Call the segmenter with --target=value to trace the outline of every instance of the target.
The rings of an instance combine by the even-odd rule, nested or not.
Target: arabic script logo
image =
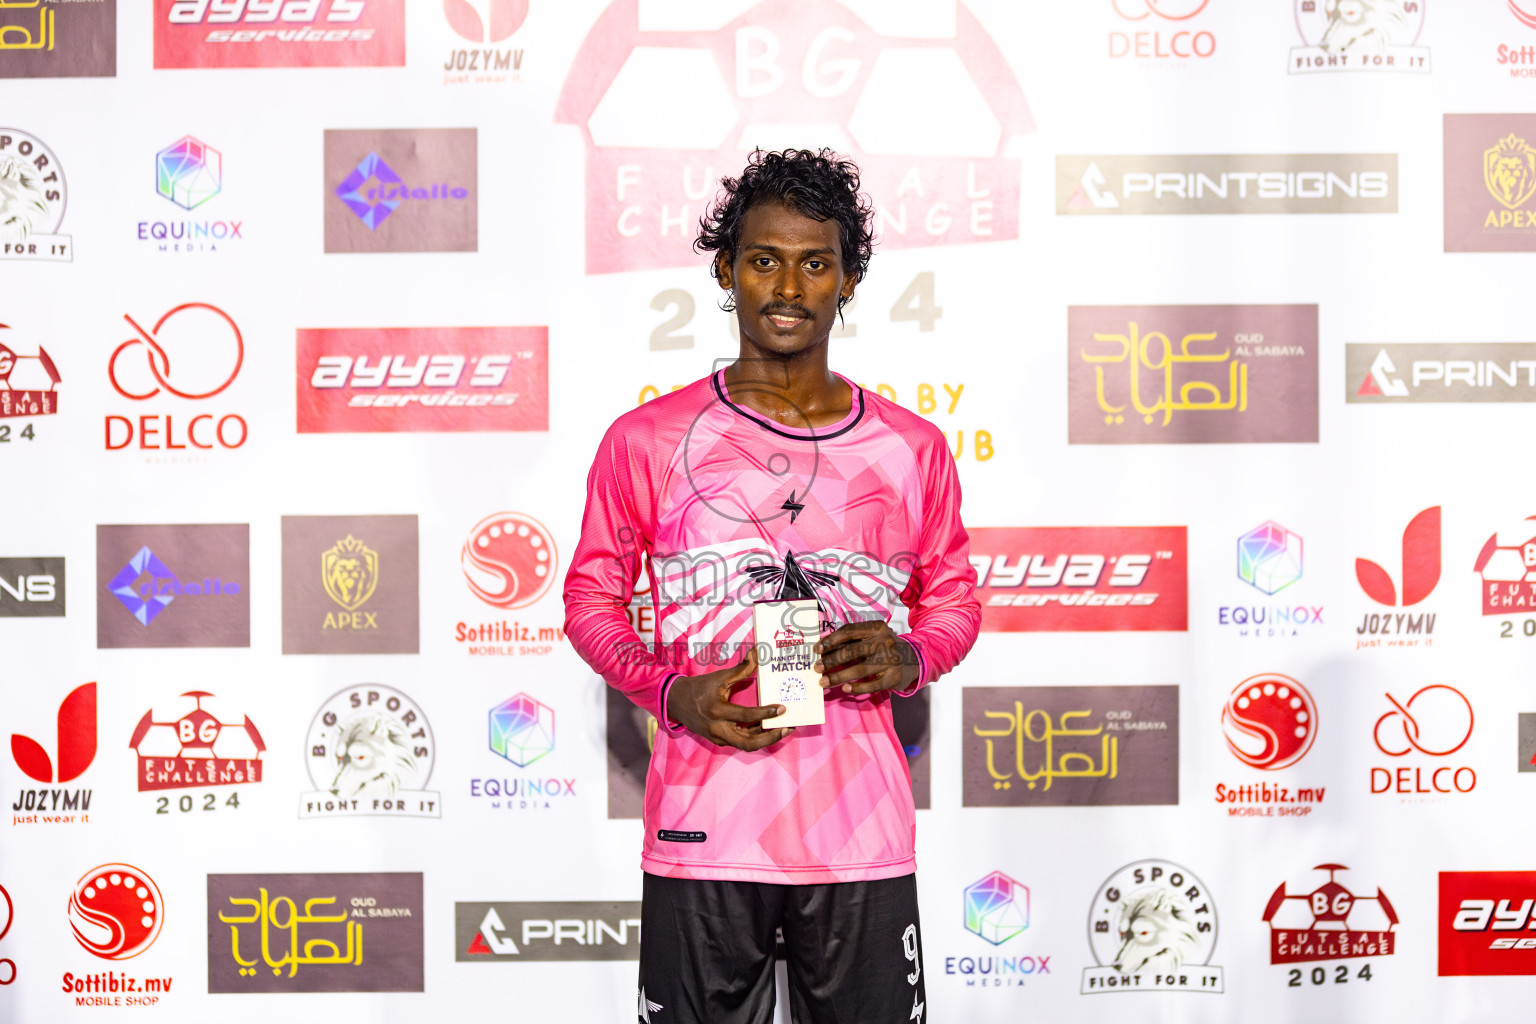
[[[161,390],[185,399],[205,399],[221,393],[234,382],[243,364],[244,350],[242,334],[232,318],[221,309],[207,303],[193,302],[174,307],[158,320],[152,329],[147,331],[127,313],[124,318],[140,336],[122,342],[109,359],[108,370],[111,383],[122,397],[138,401],[147,400],[159,394]],[[220,384],[210,390],[195,392],[180,390],[171,383],[171,359],[159,339],[166,322],[188,310],[207,310],[225,322],[233,338],[235,357],[232,369]],[[125,388],[117,366],[119,358],[124,352],[141,344],[146,346],[144,354],[147,367],[155,386],[146,393],[136,393]]]
[[[111,862],[93,869],[77,881],[69,902],[69,916],[76,939],[83,948],[98,957],[111,960],[127,959],[140,954],[156,940],[164,921],[162,898],[156,883],[140,870],[130,865]]]
[[[336,194],[343,202],[370,230],[374,230],[399,207],[403,193],[403,180],[374,152],[370,152],[336,188]],[[391,197],[388,191],[388,185],[398,186]],[[370,181],[375,184],[365,190]]]
[[[1301,578],[1303,566],[1303,538],[1273,521],[1268,521],[1239,537],[1238,545],[1238,571],[1241,579],[1267,595],[1273,595]]]
[[[521,693],[491,709],[489,714],[490,732],[490,747],[495,753],[519,767],[525,767],[554,750],[555,715],[553,710],[525,693]]]
[[[1519,209],[1536,194],[1536,149],[1512,132],[1483,153],[1484,182],[1490,194],[1500,203],[1510,209]]]
[[[57,717],[57,773],[46,749],[28,736],[12,733],[11,748],[14,760],[27,776],[41,783],[67,783],[80,776],[92,764],[97,748],[96,715],[96,682],[90,682],[73,689],[61,703]]]
[[[1266,770],[1279,770],[1296,763],[1308,752],[1316,737],[1317,717],[1315,703],[1306,689],[1294,679],[1278,674],[1262,674],[1243,681],[1230,695],[1222,714],[1223,733],[1231,753],[1250,767]]]
[[[1405,756],[1412,750],[1431,756],[1447,756],[1461,749],[1470,739],[1474,725],[1473,707],[1467,697],[1454,687],[1442,684],[1432,684],[1417,691],[1405,702],[1400,702],[1389,693],[1385,695],[1393,708],[1379,718],[1372,733],[1378,750],[1391,757]]]
[[[993,872],[964,889],[965,927],[969,931],[994,945],[999,945],[1029,928],[1030,894],[1028,887],[1001,872]]]
[[[159,195],[190,211],[220,193],[222,186],[222,157],[220,151],[189,135],[156,154],[156,185]]]
[[[472,3],[468,0],[444,0],[443,9],[445,17],[455,32],[470,42],[497,43],[515,33],[525,21],[529,11],[529,0],[482,0],[478,3]]]
[[[379,555],[349,534],[322,553],[322,584],[328,596],[347,611],[355,611],[370,599],[377,587],[379,568]]]
[[[1422,511],[1409,522],[1402,535],[1402,607],[1413,606],[1425,600],[1438,584],[1441,568],[1441,506],[1433,506]],[[1358,582],[1367,595],[1380,605],[1398,606],[1398,595],[1391,576],[1375,562],[1357,557],[1355,569]]]
[[[485,603],[502,609],[517,609],[533,604],[547,592],[555,579],[558,559],[552,535],[539,521],[520,513],[502,512],[486,518],[473,528],[461,551],[461,567],[469,588]]]

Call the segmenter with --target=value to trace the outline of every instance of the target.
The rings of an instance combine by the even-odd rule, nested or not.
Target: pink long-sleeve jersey
[[[942,433],[921,418],[852,384],[852,410],[838,423],[813,430],[787,428],[731,400],[721,371],[621,416],[606,433],[591,469],[581,537],[565,582],[566,632],[579,653],[598,673],[661,723],[647,774],[643,870],[669,876],[798,884],[891,878],[914,871],[915,814],[906,759],[893,727],[889,692],[859,698],[832,691],[824,725],[798,728],[784,740],[755,753],[715,745],[667,720],[665,700],[672,680],[737,663],[752,639],[752,601],[810,592],[821,605],[824,632],[848,622],[883,618],[915,648],[921,669],[915,689],[950,670],[974,644],[980,621],[957,476]],[[642,564],[650,571],[655,611],[656,646],[647,650],[625,616]],[[746,686],[732,700],[755,706],[755,686]]]

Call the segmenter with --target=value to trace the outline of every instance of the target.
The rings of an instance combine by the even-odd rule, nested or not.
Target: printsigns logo
[[[1536,343],[1436,343],[1380,345],[1347,343],[1346,347],[1346,403],[1383,404],[1401,400],[1412,403],[1517,402],[1536,401]]]
[[[262,782],[262,754],[267,748],[254,723],[245,715],[241,724],[223,723],[202,707],[202,700],[216,696],[206,691],[194,690],[180,695],[194,700],[194,709],[171,721],[155,721],[153,709],[146,711],[134,730],[129,745],[138,755],[138,792],[223,786]],[[238,807],[238,800],[232,797],[227,806]],[[204,810],[213,808],[211,799]]]
[[[1496,532],[1487,539],[1473,567],[1482,579],[1482,613],[1486,616],[1536,613],[1536,516],[1528,518]]]
[[[154,68],[230,68],[379,66],[405,66],[405,0],[154,0]]]
[[[431,775],[436,749],[430,725],[422,711],[406,694],[389,686],[363,684],[340,691],[324,703],[309,728],[305,762],[314,791],[301,794],[299,817],[308,818],[378,815],[437,818],[441,816],[440,794],[425,789]]]
[[[123,315],[137,335],[116,346],[106,365],[111,386],[123,397],[137,403],[169,395],[193,402],[212,398],[226,391],[239,375],[245,355],[243,336],[235,321],[222,308],[195,301],[173,307],[147,330],[129,314]],[[177,432],[175,415],[108,415],[105,419],[105,449],[124,450],[137,439],[139,449],[183,450],[242,447],[248,436],[248,425],[240,414],[201,413],[193,416],[181,433]]]
[[[1390,707],[1376,721],[1372,735],[1379,753],[1395,759],[1418,755],[1443,759],[1461,750],[1470,741],[1476,718],[1470,701],[1459,689],[1443,684],[1432,684],[1421,688],[1404,701],[1388,693],[1384,695]],[[1375,766],[1370,768],[1371,794],[1393,793],[1401,796],[1434,799],[1453,793],[1469,793],[1475,788],[1477,781],[1474,769],[1467,765],[1426,767],[1416,763],[1405,765],[1399,762],[1391,767]]]
[[[0,62],[0,79],[19,78],[114,77],[116,69],[116,0],[95,0],[89,3],[59,3],[54,0],[40,4],[35,0],[7,3],[0,10],[0,48],[4,55]]]
[[[1521,773],[1536,773],[1536,713],[1518,713],[1518,755],[1517,770]]]
[[[994,945],[1000,945],[1026,930],[1030,922],[1030,893],[1027,887],[1001,872],[993,872],[967,887],[964,892],[965,929]]]
[[[1111,31],[1108,38],[1110,58],[1133,58],[1146,64],[1156,61],[1185,61],[1191,58],[1209,58],[1216,52],[1216,34],[1191,21],[1207,9],[1211,0],[1110,0],[1110,5],[1122,22],[1136,25],[1135,30]]]
[[[859,15],[842,5],[804,5],[788,0],[770,0],[734,16],[711,8],[665,15],[655,23],[634,3],[612,4],[601,14],[577,53],[556,108],[556,121],[577,126],[586,144],[587,272],[602,273],[696,265],[690,225],[700,217],[724,170],[740,166],[743,149],[824,144],[850,156],[861,168],[863,188],[874,198],[883,245],[890,249],[1017,239],[1020,168],[1013,143],[1035,127],[1025,99],[999,47],[965,3],[948,4],[940,14],[905,13],[890,5],[861,5]],[[815,111],[816,125],[804,126],[806,111]]]
[[[72,237],[59,232],[67,206],[68,190],[61,161],[40,139],[18,129],[0,127],[0,259],[28,259],[70,263],[73,258]]]
[[[324,170],[328,193],[324,207],[325,252],[394,252],[477,251],[477,129],[459,129],[377,130],[325,130]]]
[[[456,962],[557,961],[602,961],[639,960],[640,922],[640,902],[515,902],[455,902],[455,958]]]
[[[1240,579],[1267,595],[1272,595],[1301,579],[1303,568],[1303,538],[1273,521],[1267,521],[1238,538],[1238,574]]]
[[[484,519],[473,528],[461,551],[461,565],[468,588],[486,604],[508,611],[533,605],[547,593],[557,576],[558,554],[551,534],[540,522],[521,513],[503,512]]]
[[[1068,438],[1071,444],[1316,442],[1318,438],[1318,307],[1313,305],[1213,306],[1069,307]]]
[[[1378,604],[1390,607],[1412,607],[1426,600],[1438,584],[1441,571],[1441,507],[1435,506],[1423,510],[1410,521],[1402,535],[1401,572],[1402,588],[1400,596],[1390,574],[1375,562],[1362,558],[1356,558],[1355,569],[1357,580],[1365,594]],[[1381,614],[1367,613],[1356,633],[1362,637],[1384,635],[1395,637],[1413,635],[1413,640],[1393,639],[1387,646],[1418,646],[1421,635],[1425,646],[1431,645],[1436,615],[1432,613],[1414,614]],[[1381,640],[1357,639],[1357,647],[1380,646]]]
[[[977,596],[982,605],[982,629],[990,631],[1182,631],[1187,629],[1187,532],[1185,527],[1020,527],[1016,528],[978,528],[971,531],[970,561],[977,574]]]
[[[418,529],[416,516],[283,517],[283,652],[287,654],[416,653],[419,649]]]
[[[335,874],[211,874],[207,875],[208,992],[213,993],[333,992],[423,992],[423,896],[422,873],[339,873]]]
[[[218,194],[222,189],[222,156],[219,151],[189,135],[156,154],[156,188],[159,195],[190,211]]]
[[[136,956],[145,951],[157,938],[164,923],[164,907],[161,893],[153,879],[135,866],[110,862],[94,868],[81,877],[74,887],[69,902],[69,918],[76,940],[85,950],[102,959],[121,960]]]
[[[41,346],[36,346],[36,355],[21,355],[5,343],[0,341],[0,419],[57,414],[58,408],[58,387],[61,377],[52,359]],[[34,427],[29,423],[18,431],[18,439],[31,441],[35,436]],[[8,325],[0,324],[0,330],[9,330]],[[19,344],[7,336],[13,346]]]
[[[1317,715],[1315,703],[1304,687],[1292,678],[1277,674],[1263,674],[1251,677],[1238,685],[1229,697],[1222,711],[1222,729],[1229,751],[1249,767],[1270,771],[1284,769],[1298,762],[1310,749],[1316,737]]]
[[[1084,969],[1081,994],[1134,991],[1163,991],[1220,993],[1224,992],[1224,969],[1210,964],[1217,937],[1217,912],[1207,887],[1185,867],[1162,859],[1137,860],[1115,872],[1099,889],[1089,910],[1089,940],[1097,966]]]
[[[962,773],[964,806],[1052,806],[1178,804],[1178,688],[1173,686],[1130,687],[963,687]]]
[[[66,614],[65,559],[61,557],[21,557],[17,558],[0,558],[0,618],[17,617],[61,617]]]
[[[1384,71],[1430,73],[1429,48],[1417,45],[1422,32],[1427,0],[1294,0],[1297,29],[1305,45],[1290,50],[1289,71],[1293,74],[1340,71]]]
[[[1445,114],[1444,119],[1444,251],[1536,251],[1536,144],[1536,114]]]
[[[249,529],[248,525],[98,525],[97,529],[97,578],[104,593],[97,603],[97,647],[246,647],[250,646]]]
[[[1400,919],[1387,896],[1378,886],[1376,896],[1357,896],[1336,879],[1337,872],[1349,870],[1345,865],[1328,863],[1316,866],[1313,870],[1327,872],[1327,881],[1304,893],[1291,895],[1283,882],[1270,898],[1262,918],[1270,927],[1270,963],[1275,965],[1387,956],[1395,954],[1395,928]],[[1369,965],[1359,968],[1356,980],[1371,980]],[[1346,970],[1337,980],[1348,979]]]
[[[1443,872],[1439,873],[1438,941],[1438,976],[1536,975],[1536,921],[1531,913],[1536,904],[1536,872]]]
[[[298,330],[297,403],[299,433],[542,431],[548,430],[548,332],[546,327],[499,328],[380,328],[302,329]]]
[[[1056,157],[1056,210],[1058,215],[1128,215],[1397,213],[1397,154],[1195,154],[1191,155],[1065,155]]]

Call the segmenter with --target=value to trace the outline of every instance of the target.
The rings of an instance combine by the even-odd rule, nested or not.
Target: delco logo
[[[298,428],[300,432],[399,432],[548,430],[547,328],[409,328],[300,330],[298,334]]]
[[[977,574],[978,598],[983,606],[983,629],[997,631],[1187,630],[1187,536],[1185,527],[1047,527],[1043,528],[982,528],[971,531],[971,563]]]
[[[1536,975],[1536,896],[1536,871],[1510,872],[1440,872],[1439,877],[1439,952],[1438,975],[1443,976],[1494,975]]]

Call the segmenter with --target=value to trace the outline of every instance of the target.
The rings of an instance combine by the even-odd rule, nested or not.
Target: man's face
[[[777,203],[754,206],[743,217],[735,262],[719,265],[721,286],[733,292],[741,333],[759,348],[780,355],[792,355],[825,342],[835,321],[839,298],[853,295],[854,276],[844,273],[838,223],[834,220],[818,221]]]

